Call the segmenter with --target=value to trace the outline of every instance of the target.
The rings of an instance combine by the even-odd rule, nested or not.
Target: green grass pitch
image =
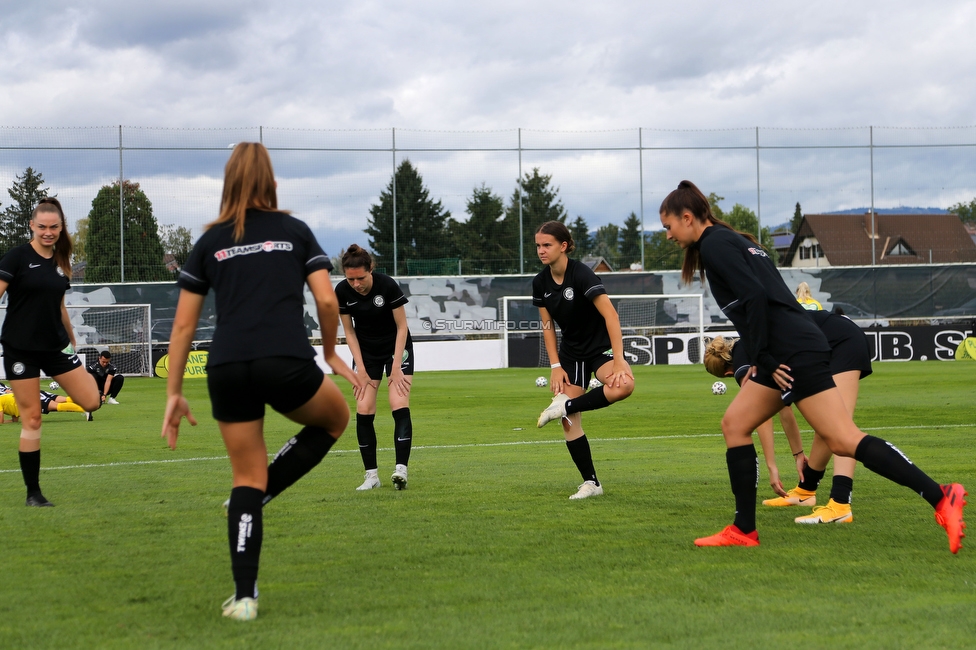
[[[580,481],[555,423],[539,431],[534,424],[550,393],[533,385],[539,369],[418,374],[413,398],[414,446],[407,491],[393,491],[392,419],[382,396],[377,421],[382,489],[356,493],[363,476],[353,424],[320,466],[266,508],[259,618],[250,624],[221,619],[219,604],[233,592],[222,503],[230,491],[230,471],[201,380],[187,381],[187,392],[201,425],[184,428],[175,453],[159,437],[165,386],[161,379],[129,379],[118,406],[105,406],[89,424],[77,413],[45,416],[41,483],[55,509],[26,509],[16,450],[19,426],[0,426],[0,648],[764,648],[768,647],[891,648],[968,647],[976,633],[976,536],[954,557],[928,503],[860,467],[855,479],[853,524],[799,527],[792,521],[803,509],[759,509],[760,548],[697,549],[691,541],[731,523],[733,508],[719,426],[721,414],[736,392],[712,396],[712,378],[700,367],[636,367],[637,390],[629,400],[583,417],[605,496],[569,502]],[[937,480],[975,487],[976,363],[881,363],[862,385],[856,421],[868,432],[890,440]],[[265,428],[270,453],[276,451],[298,428],[272,413]],[[785,438],[777,436],[783,483],[795,482]],[[763,467],[759,498],[771,496]],[[830,472],[818,494],[826,502]]]

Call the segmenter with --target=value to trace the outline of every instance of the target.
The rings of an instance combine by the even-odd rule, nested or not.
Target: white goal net
[[[705,317],[702,294],[668,294],[642,295],[613,295],[609,296],[618,314],[624,342],[624,354],[630,365],[673,364],[702,363]],[[501,299],[502,320],[506,323],[504,353],[506,367],[519,366],[549,367],[550,361],[544,342],[538,309],[532,305],[531,297],[508,296]],[[561,344],[561,331],[556,327],[557,342]]]
[[[86,364],[93,362],[100,352],[107,350],[113,355],[111,361],[123,375],[137,375],[152,376],[150,331],[151,327],[151,308],[149,304],[116,305],[68,305],[67,310],[77,341],[77,353],[84,355]],[[0,307],[0,328],[6,316],[7,309],[6,305]]]

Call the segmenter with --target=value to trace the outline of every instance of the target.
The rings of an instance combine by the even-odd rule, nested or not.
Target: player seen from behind
[[[603,488],[596,475],[589,444],[581,424],[581,412],[606,407],[631,395],[634,389],[634,376],[623,354],[623,342],[619,319],[601,281],[588,266],[567,256],[576,248],[569,228],[560,222],[548,221],[539,227],[535,235],[537,254],[545,267],[533,280],[533,305],[539,308],[545,345],[551,364],[550,388],[555,397],[538,419],[539,428],[554,420],[561,420],[568,450],[584,481],[569,499],[581,499],[603,494]],[[595,374],[602,386],[585,393],[591,374]],[[559,325],[563,340],[558,348],[554,323]]]
[[[958,482],[940,486],[890,443],[860,431],[852,420],[847,406],[832,377],[828,340],[789,291],[773,262],[752,236],[738,232],[712,215],[707,198],[691,181],[684,181],[662,201],[660,219],[669,239],[677,242],[685,251],[681,279],[688,284],[698,272],[703,283],[707,277],[710,291],[741,336],[739,344],[745,344],[751,362],[750,379],[730,404],[721,422],[727,448],[726,457],[736,508],[734,523],[714,535],[694,540],[697,546],[759,546],[755,517],[757,486],[757,456],[750,432],[787,404],[795,403],[808,422],[835,455],[853,457],[873,471],[918,493],[934,507],[937,522],[947,531],[950,552],[958,552],[964,533],[963,513],[965,490]]]
[[[182,390],[185,365],[206,294],[214,289],[217,321],[208,363],[208,385],[213,411],[230,458],[234,482],[228,506],[228,539],[236,591],[222,606],[223,615],[242,622],[257,618],[257,578],[263,534],[263,505],[318,465],[344,430],[350,413],[340,389],[319,369],[304,326],[304,287],[307,283],[314,298],[321,326],[324,358],[331,368],[361,390],[359,379],[334,351],[338,326],[338,306],[329,277],[331,264],[306,224],[277,208],[276,184],[268,151],[259,143],[239,143],[227,161],[219,218],[210,224],[195,245],[179,277],[180,294],[169,347],[169,372],[162,434],[175,449],[182,416],[196,424]],[[284,445],[269,465],[263,432],[265,404],[304,427]],[[261,395],[264,399],[241,399],[240,395]]]
[[[404,306],[408,301],[394,279],[373,269],[373,260],[369,253],[353,243],[343,255],[341,262],[346,281],[336,286],[340,317],[348,345],[354,360],[354,368],[362,382],[362,388],[356,390],[356,432],[365,471],[365,481],[356,489],[361,491],[380,487],[377,458],[377,439],[374,423],[379,386],[385,370],[388,378],[388,394],[394,425],[395,468],[391,480],[397,490],[407,486],[407,473],[412,441],[412,421],[409,406],[414,367],[414,358],[412,340],[408,329]]]

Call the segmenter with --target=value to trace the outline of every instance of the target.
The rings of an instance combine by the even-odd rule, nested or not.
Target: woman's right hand
[[[767,464],[767,468],[769,473],[769,479],[770,485],[773,490],[778,496],[785,497],[787,496],[787,492],[784,487],[780,479],[777,465],[775,463],[771,464]]]
[[[550,385],[551,391],[553,395],[557,395],[561,393],[565,392],[565,388],[569,383],[568,375],[561,366],[551,369]]]

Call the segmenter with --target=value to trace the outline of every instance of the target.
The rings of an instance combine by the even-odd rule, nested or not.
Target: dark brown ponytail
[[[362,268],[369,272],[373,271],[373,260],[369,252],[354,243],[344,252],[341,259],[342,270],[358,268]]]
[[[758,245],[756,238],[751,234],[737,231],[729,224],[715,217],[712,213],[708,199],[691,181],[682,180],[676,189],[669,193],[662,203],[659,211],[661,215],[679,216],[686,211],[692,214],[696,221],[710,225],[715,225],[727,228],[736,232]],[[704,267],[697,247],[687,247],[685,251],[681,272],[682,283],[689,284],[697,271],[703,285],[705,280]]]

